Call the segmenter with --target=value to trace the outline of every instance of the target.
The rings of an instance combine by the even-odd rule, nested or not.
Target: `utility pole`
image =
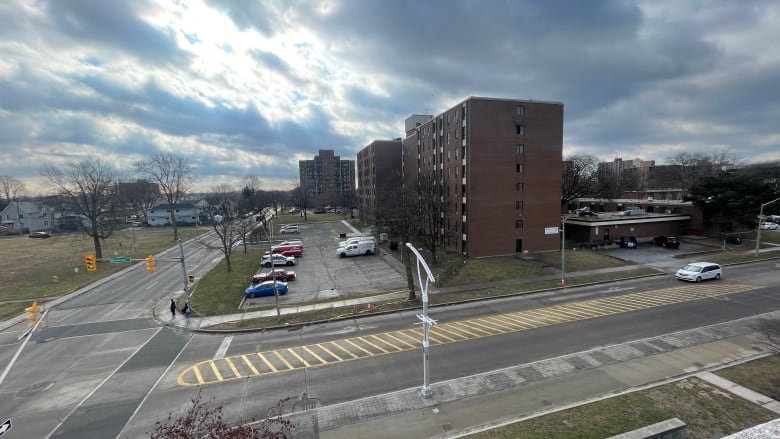
[[[423,386],[421,390],[421,396],[426,399],[432,398],[432,392],[430,388],[429,357],[429,336],[430,326],[437,324],[436,320],[432,319],[428,316],[428,291],[429,283],[435,282],[435,279],[423,257],[411,243],[404,244],[414,253],[417,258],[417,264],[418,278],[422,295],[423,309],[423,313],[418,315],[417,318],[422,321],[423,327],[423,338],[422,342],[423,354]],[[424,268],[427,277],[423,282],[421,267]]]

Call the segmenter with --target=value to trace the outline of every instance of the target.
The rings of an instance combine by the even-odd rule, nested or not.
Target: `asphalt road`
[[[182,284],[180,269],[173,260],[167,265],[160,261],[153,277],[141,265],[50,311],[48,327],[34,336],[1,389],[0,416],[13,419],[13,428],[4,435],[9,438],[50,437],[141,437],[170,412],[182,410],[197,391],[225,406],[226,420],[261,418],[282,398],[298,398],[303,392],[327,405],[420,385],[422,362],[420,350],[384,348],[385,352],[368,351],[347,361],[337,361],[247,378],[220,380],[201,386],[182,385],[182,375],[195,364],[216,359],[250,357],[262,352],[280,352],[290,358],[309,347],[334,342],[343,347],[356,337],[375,342],[393,331],[419,329],[414,311],[311,326],[288,331],[270,331],[239,335],[195,334],[164,327],[149,315],[154,303],[179,292]],[[431,309],[431,315],[442,325],[461,325],[464,339],[438,344],[431,348],[431,380],[436,382],[597,347],[748,316],[779,309],[777,263],[773,261],[724,268],[723,281],[688,285],[667,276],[633,280],[557,291]],[[516,327],[499,334],[488,334],[480,318],[497,317],[508,322],[542,308],[551,320],[533,327]],[[188,271],[205,271],[219,259],[219,254],[195,245],[186,247]],[[16,349],[20,326],[0,333],[0,363],[7,364]],[[653,298],[684,296],[685,300],[665,305]],[[604,300],[600,307],[610,312],[596,317],[592,300]],[[618,301],[625,296],[642,306],[630,309]],[[715,297],[695,298],[696,292],[720,291]],[[158,260],[178,257],[178,251],[168,255],[158,255]],[[373,257],[359,257],[347,261],[367,260]],[[571,303],[575,310],[560,307]],[[234,367],[248,367],[236,361]]]

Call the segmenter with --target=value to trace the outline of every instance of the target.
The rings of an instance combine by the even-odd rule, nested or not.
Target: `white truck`
[[[346,246],[341,246],[337,249],[336,254],[343,258],[348,256],[367,255],[371,255],[375,253],[376,249],[376,245],[375,241],[371,240],[364,240],[344,245]]]
[[[360,236],[356,237],[353,237],[348,239],[344,241],[339,242],[338,248],[349,246],[347,245],[358,243],[358,242],[369,241],[374,242],[374,246],[375,244],[375,238],[372,236]]]

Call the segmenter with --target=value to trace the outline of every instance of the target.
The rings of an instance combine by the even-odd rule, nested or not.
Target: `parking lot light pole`
[[[404,244],[414,253],[417,259],[417,273],[422,295],[423,309],[423,313],[416,317],[423,322],[423,339],[422,343],[423,351],[423,386],[421,390],[421,396],[426,399],[432,398],[432,392],[430,388],[429,359],[429,334],[430,326],[438,323],[428,316],[428,290],[429,284],[435,282],[435,279],[423,257],[411,243]],[[422,274],[420,270],[422,265],[426,273],[426,278],[423,282]]]
[[[566,246],[565,241],[565,224],[568,219],[576,213],[576,211],[571,213],[564,217],[561,223],[562,227],[561,252],[561,287],[565,288],[565,250]]]
[[[778,198],[773,200],[766,203],[761,203],[757,230],[757,235],[755,249],[755,255],[757,256],[759,252],[760,239],[761,235],[761,226],[763,219],[763,215],[764,207],[773,203],[780,201],[780,198]]]

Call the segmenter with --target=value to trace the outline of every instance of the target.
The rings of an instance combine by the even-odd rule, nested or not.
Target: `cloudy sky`
[[[38,190],[44,164],[64,165],[90,156],[103,159],[130,173],[133,162],[164,150],[184,155],[194,166],[203,191],[222,183],[239,184],[246,175],[259,176],[262,189],[288,189],[297,179],[297,160],[311,158],[320,149],[334,149],[339,156],[351,159],[372,140],[402,137],[404,119],[413,113],[438,114],[470,96],[560,101],[565,104],[564,155],[586,152],[605,160],[639,157],[659,163],[679,152],[727,151],[747,162],[780,161],[780,2],[773,0],[649,0],[645,1],[503,0],[145,0],[4,0],[0,2],[0,173],[24,181],[30,193]]]

